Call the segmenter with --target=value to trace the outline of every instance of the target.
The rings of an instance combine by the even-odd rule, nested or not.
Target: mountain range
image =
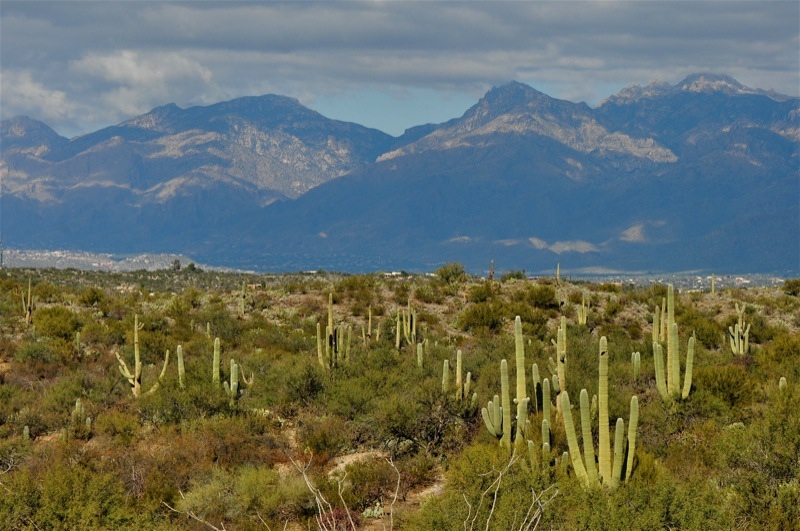
[[[523,269],[530,272],[552,270],[558,262],[564,271],[706,272],[798,274],[800,267],[800,99],[747,87],[727,76],[696,73],[677,84],[630,85],[596,107],[555,99],[517,81],[492,89],[460,117],[442,123],[417,126],[396,137],[356,124],[329,119],[285,96],[268,95],[182,109],[171,103],[120,124],[69,140],[43,123],[23,116],[2,121],[0,141],[0,226],[5,247],[60,249],[118,253],[182,253],[208,264],[265,271],[321,269],[349,271],[398,270],[429,271],[446,262],[459,261],[472,271],[486,271],[492,259],[500,270]]]

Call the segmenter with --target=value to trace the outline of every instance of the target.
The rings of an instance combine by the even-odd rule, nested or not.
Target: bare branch
[[[390,505],[390,509],[389,513],[390,517],[390,530],[393,530],[393,507],[397,500],[400,486],[401,482],[401,475],[399,471],[394,463],[392,458],[391,457],[387,458],[384,458],[387,462],[394,470],[397,476],[396,488],[395,489],[393,499]]]
[[[172,507],[164,501],[162,501],[162,504],[172,511],[176,513],[188,516],[193,519],[205,525],[211,529],[215,531],[225,531],[224,523],[220,529],[207,521],[199,517],[191,511],[180,511]],[[183,494],[181,491],[180,493],[183,499]]]

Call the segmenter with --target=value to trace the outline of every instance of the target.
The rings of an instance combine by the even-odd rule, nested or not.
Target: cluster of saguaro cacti
[[[577,320],[578,324],[583,325],[587,325],[588,310],[589,306],[586,302],[585,293],[582,292],[581,297],[581,306],[577,308]]]
[[[230,359],[230,382],[223,382],[224,389],[230,400],[231,407],[242,396],[243,392],[242,386],[240,386],[240,371],[241,367],[235,363],[234,359]],[[248,380],[243,370],[241,370],[241,382],[249,386],[253,384],[254,374],[251,374],[251,378]]]
[[[417,324],[416,313],[409,301],[405,310],[398,310],[396,318],[395,341],[395,348],[399,350],[404,340],[406,344],[412,345],[417,343]]]
[[[511,413],[511,404],[507,361],[503,359],[500,366],[501,378],[501,395],[495,395],[481,411],[482,417],[489,432],[500,440],[501,445],[510,449],[512,440],[511,433],[512,428]],[[514,401],[516,408],[516,431],[514,435],[514,442],[519,445],[523,445],[528,429],[528,406],[530,399],[527,390],[527,384],[525,363],[524,340],[522,332],[521,318],[517,316],[514,324],[516,375],[516,397]]]
[[[688,339],[684,383],[682,389],[680,383],[680,355],[678,327],[674,317],[674,287],[670,284],[668,288],[666,302],[662,301],[661,311],[656,307],[653,325],[653,347],[656,383],[660,395],[665,402],[669,402],[678,397],[685,399],[689,396],[691,389],[695,339],[694,334]],[[666,340],[667,345],[667,357],[665,366],[661,342]]]
[[[24,293],[21,293],[22,305],[22,309],[25,316],[25,322],[26,326],[31,324],[32,320],[33,305],[32,301],[31,280],[29,277],[27,293],[27,300]]]
[[[623,480],[627,481],[631,474],[635,449],[636,435],[638,427],[638,398],[634,395],[631,399],[628,432],[626,445],[624,422],[622,418],[617,418],[612,459],[612,448],[610,442],[608,404],[608,359],[609,353],[605,336],[600,338],[599,357],[599,383],[598,390],[599,436],[597,458],[598,469],[596,465],[591,426],[592,409],[589,402],[587,390],[583,389],[580,394],[580,403],[582,436],[584,448],[582,457],[572,417],[571,407],[568,392],[564,389],[560,395],[562,406],[562,415],[569,448],[569,453],[576,475],[586,488],[591,488],[602,484],[614,489]]]
[[[557,331],[557,340],[550,340],[556,348],[556,362],[550,357],[550,365],[551,373],[557,375],[557,382],[554,377],[553,383],[561,390],[566,389],[566,365],[567,359],[566,318],[561,315],[560,325]],[[560,391],[557,400],[557,408],[560,413],[561,408]]]
[[[368,316],[366,329],[363,325],[362,328],[362,340],[364,345],[368,347],[372,339],[373,332],[372,331],[372,311],[371,304],[368,308]],[[379,334],[380,328],[376,328],[376,333]],[[376,336],[376,341],[380,338]]]
[[[142,365],[140,356],[139,341],[139,332],[144,326],[138,322],[138,315],[134,315],[134,359],[133,372],[130,371],[126,363],[119,352],[115,352],[119,365],[119,371],[128,381],[131,387],[133,396],[137,398],[141,395],[141,379]],[[169,361],[169,351],[167,350],[165,356],[163,367],[158,379],[146,393],[147,394],[153,393],[157,389],[165,377]]]
[[[636,351],[631,354],[631,360],[633,375],[633,380],[638,381],[640,377],[641,371],[641,357],[640,352]]]
[[[511,404],[509,390],[509,382],[507,361],[503,359],[500,366],[501,376],[501,391],[500,395],[495,395],[481,411],[482,417],[489,433],[498,438],[502,447],[511,449]]]
[[[337,366],[342,362],[346,362],[349,357],[352,334],[352,329],[348,326],[334,326],[333,311],[333,295],[329,292],[327,325],[325,332],[325,338],[323,339],[320,323],[317,323],[317,340],[318,360],[321,366],[325,368],[332,368]]]
[[[737,323],[733,326],[729,326],[729,336],[731,349],[734,355],[745,355],[749,350],[749,336],[750,324],[745,325],[744,317],[745,307],[743,303],[741,309],[737,302],[735,306],[737,314]]]
[[[455,386],[455,396],[456,400],[461,401],[470,395],[472,380],[471,372],[467,372],[465,380],[463,376],[462,350],[457,350],[456,355]],[[443,360],[442,387],[442,392],[445,394],[450,391],[450,368],[449,359]],[[417,350],[418,358],[418,364],[421,368],[421,360],[422,344],[420,343]],[[471,394],[471,404],[477,403],[477,393]]]

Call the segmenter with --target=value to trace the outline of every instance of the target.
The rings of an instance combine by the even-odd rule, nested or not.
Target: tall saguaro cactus
[[[609,429],[608,400],[608,358],[609,354],[606,338],[601,336],[599,354],[599,386],[598,408],[599,431],[598,454],[599,474],[595,464],[595,455],[593,444],[591,425],[591,408],[586,389],[582,389],[580,395],[580,401],[582,436],[584,448],[582,458],[572,417],[570,400],[566,390],[562,391],[560,399],[562,406],[562,417],[568,442],[570,456],[576,476],[587,489],[601,484],[614,489],[622,479],[623,467],[627,458],[627,466],[624,470],[626,480],[630,476],[635,448],[636,430],[638,426],[638,398],[632,396],[628,436],[627,457],[623,440],[624,432],[624,422],[621,418],[616,421],[615,439],[612,452]]]
[[[664,364],[662,347],[656,339],[656,323],[654,319],[653,349],[657,388],[664,402],[669,402],[677,398],[687,399],[691,389],[695,340],[694,333],[688,342],[687,349],[686,370],[683,387],[681,389],[680,370],[680,354],[678,326],[674,318],[674,287],[669,284],[666,305],[666,332],[664,336],[667,343],[667,356],[666,365]],[[656,317],[659,311],[656,307]],[[662,307],[662,321],[664,312]]]
[[[509,391],[509,382],[507,361],[504,358],[501,362],[501,396],[495,395],[493,401],[489,401],[488,405],[481,410],[482,417],[489,432],[494,436],[500,439],[501,446],[511,449],[511,403]]]
[[[735,306],[737,314],[737,323],[733,326],[729,326],[729,334],[731,350],[736,355],[745,355],[749,350],[749,336],[750,324],[745,324],[744,318],[745,304],[740,308],[737,302]]]
[[[139,332],[144,326],[138,322],[138,315],[134,315],[134,360],[133,371],[132,373],[119,352],[114,352],[119,364],[118,368],[120,372],[128,381],[131,387],[132,393],[135,398],[141,397],[141,379],[142,365],[140,356],[139,341]],[[167,350],[165,356],[163,367],[158,379],[146,394],[154,393],[158,388],[166,373],[169,361],[169,351]]]

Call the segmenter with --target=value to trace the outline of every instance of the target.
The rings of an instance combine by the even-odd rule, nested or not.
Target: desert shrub
[[[419,301],[428,304],[443,304],[445,297],[441,290],[436,286],[429,282],[427,282],[415,288],[414,293],[414,298]]]
[[[37,309],[34,313],[33,319],[38,331],[43,335],[54,338],[60,338],[69,340],[74,339],[74,333],[79,329],[79,321],[75,314],[70,310],[62,306],[51,306]]]
[[[504,273],[501,275],[500,280],[502,282],[507,282],[513,280],[526,280],[527,276],[525,270],[513,270]]]
[[[554,287],[549,285],[535,284],[530,284],[525,292],[525,300],[531,305],[537,308],[548,310],[549,309],[558,309],[559,305]]]
[[[475,527],[494,529],[517,529],[531,506],[539,508],[533,501],[531,492],[542,493],[549,485],[549,481],[530,469],[522,458],[516,457],[512,460],[508,451],[493,443],[473,444],[451,460],[446,474],[447,488],[442,496],[431,498],[417,514],[411,516],[406,523],[409,529],[420,530],[448,530],[461,528],[475,521]],[[502,476],[495,496],[494,483],[503,472]],[[552,489],[546,495],[546,499],[556,491]],[[545,506],[545,513],[552,509]]]
[[[123,528],[133,524],[133,515],[138,513],[130,510],[122,483],[112,474],[92,470],[80,463],[56,462],[49,466],[43,476],[37,483],[34,506],[35,510],[31,517],[32,521],[42,528],[53,529],[96,529]]]
[[[796,297],[800,296],[800,277],[795,279],[787,279],[784,281],[783,288],[784,292],[788,295]]]
[[[463,282],[467,279],[467,276],[464,268],[462,264],[455,262],[450,262],[437,269],[434,273],[441,282],[448,285]]]
[[[285,359],[280,361],[284,371],[272,373],[280,379],[275,382],[283,398],[281,402],[284,408],[291,404],[299,404],[305,406],[309,406],[325,388],[325,382],[323,370],[315,361],[307,361],[299,364],[295,361]],[[286,382],[280,386],[280,381]]]
[[[196,478],[192,482],[188,492],[178,503],[178,510],[192,513],[205,520],[210,521],[228,523],[232,526],[248,524],[247,527],[263,526],[258,516],[278,526],[286,521],[310,516],[314,507],[312,497],[301,478],[295,477],[284,479],[275,471],[267,468],[250,466],[231,470],[216,468],[208,475]]]
[[[800,373],[800,339],[800,335],[783,332],[777,335],[772,341],[759,351],[757,359],[764,368],[770,368],[775,371],[779,371],[779,375],[796,380]]]
[[[175,424],[184,421],[231,412],[229,400],[222,387],[215,389],[211,386],[210,379],[201,381],[193,378],[185,389],[180,389],[172,376],[154,392],[146,394],[157,380],[159,369],[153,368],[148,377],[143,377],[142,390],[143,395],[137,400],[139,415],[143,421],[157,425]]]
[[[47,363],[53,361],[56,357],[49,345],[49,342],[43,341],[29,341],[22,344],[15,352],[15,358],[21,362],[28,362],[33,361]]]
[[[693,382],[696,387],[710,392],[730,407],[743,407],[749,404],[754,396],[754,388],[745,369],[740,365],[726,365],[697,368],[693,373]]]
[[[468,306],[458,317],[457,321],[459,328],[465,331],[482,331],[497,332],[503,327],[505,310],[503,304],[498,301],[492,301],[490,302],[483,302]]]
[[[59,287],[52,283],[47,281],[41,282],[34,285],[31,290],[33,298],[38,301],[44,303],[57,303],[62,301],[64,295],[63,288]]]
[[[397,483],[398,473],[385,459],[375,458],[355,462],[346,466],[347,480],[351,486],[347,493],[345,500],[350,508],[359,512],[375,504],[376,501],[391,499]]]
[[[709,349],[713,349],[719,346],[721,337],[723,336],[723,327],[712,318],[702,313],[698,310],[690,306],[686,306],[676,317],[681,329],[690,335],[694,332],[696,336],[696,340],[705,347]]]
[[[129,413],[116,410],[109,410],[97,416],[94,422],[94,429],[96,433],[109,436],[120,446],[128,446],[135,438],[140,426],[137,418]]]
[[[334,455],[349,445],[350,439],[345,423],[340,418],[328,416],[315,419],[306,419],[300,426],[298,433],[299,438],[304,446],[308,448],[315,456],[319,456],[323,460],[332,455]]]
[[[486,302],[495,296],[494,290],[500,289],[494,285],[494,284],[488,281],[484,281],[470,287],[467,294],[467,301],[475,303],[479,303]]]
[[[407,305],[409,300],[409,296],[411,292],[410,287],[406,282],[400,282],[395,285],[393,291],[393,299],[396,304],[403,306]]]
[[[797,522],[797,479],[800,475],[800,462],[797,458],[800,453],[800,417],[797,413],[796,402],[798,394],[796,385],[791,385],[783,393],[769,397],[769,406],[762,421],[750,423],[737,429],[726,430],[713,441],[717,456],[727,473],[720,479],[726,489],[735,495],[729,497],[739,518],[750,520],[763,529],[790,529],[795,527]]]
[[[105,291],[97,287],[92,286],[81,289],[78,295],[77,302],[81,305],[88,308],[100,305],[107,297]]]

